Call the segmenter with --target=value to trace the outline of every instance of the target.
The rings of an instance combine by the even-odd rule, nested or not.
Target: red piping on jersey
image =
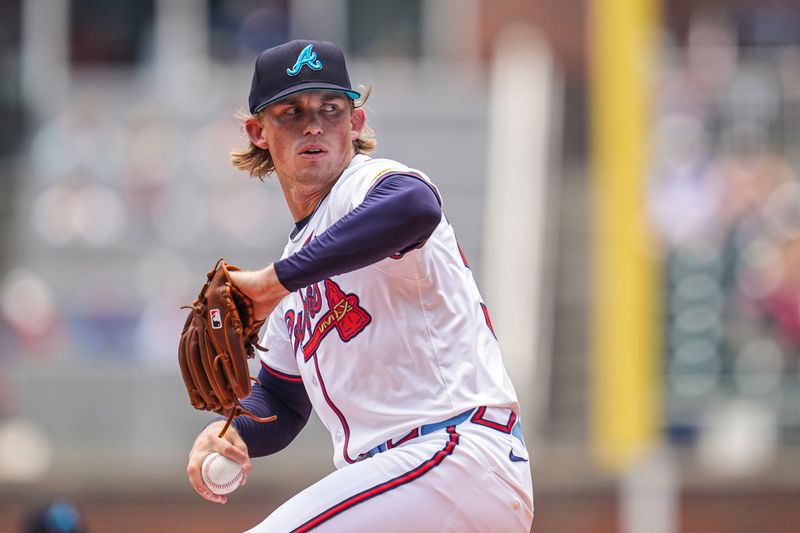
[[[493,336],[497,339],[497,336],[492,324],[489,314],[487,306],[481,301],[480,304],[485,320],[487,326],[490,330]]]
[[[508,421],[505,425],[493,421],[487,420],[482,418],[486,410],[486,406],[481,406],[475,413],[471,419],[471,422],[488,427],[507,434],[510,434],[518,416],[512,411]]]
[[[419,478],[443,462],[446,457],[452,454],[459,441],[459,435],[455,430],[455,426],[448,426],[446,430],[450,437],[442,450],[438,451],[430,458],[412,470],[406,473],[361,492],[348,498],[336,505],[319,514],[292,531],[292,533],[302,533],[310,531],[339,514],[367,500],[396,488],[404,484],[409,483]]]
[[[471,268],[465,255],[459,243],[457,242],[456,242],[459,254],[460,254],[463,263],[465,267],[471,270]]]
[[[292,382],[302,382],[302,377],[288,374],[281,372],[270,367],[262,361],[261,364],[262,368],[269,373],[281,379]]]
[[[344,430],[343,456],[346,462],[353,464],[356,460],[350,458],[347,452],[350,434],[349,426],[344,416],[338,408],[334,404],[329,397],[323,380],[320,372],[316,354],[313,357],[315,369],[319,384],[326,402],[338,417]]]

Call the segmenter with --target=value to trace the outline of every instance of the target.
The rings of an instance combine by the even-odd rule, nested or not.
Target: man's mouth
[[[325,152],[325,150],[321,148],[317,147],[311,147],[301,150],[300,154],[305,155],[315,155],[320,154]]]

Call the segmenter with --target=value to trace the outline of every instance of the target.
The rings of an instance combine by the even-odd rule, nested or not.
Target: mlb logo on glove
[[[211,324],[213,329],[219,329],[223,326],[220,318],[220,313],[219,309],[211,309],[210,314]]]

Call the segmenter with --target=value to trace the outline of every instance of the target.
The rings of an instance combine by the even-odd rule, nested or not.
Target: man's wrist
[[[263,270],[261,276],[264,290],[261,292],[266,295],[266,300],[279,300],[290,293],[289,292],[280,281],[275,268],[275,263],[272,263]]]

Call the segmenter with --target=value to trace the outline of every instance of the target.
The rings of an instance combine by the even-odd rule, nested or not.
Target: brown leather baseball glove
[[[220,259],[207,275],[207,280],[193,304],[182,331],[178,351],[178,357],[182,375],[191,404],[195,409],[212,411],[229,417],[219,436],[224,435],[235,416],[244,415],[262,422],[272,422],[277,417],[259,418],[248,411],[238,402],[250,394],[251,380],[258,381],[249,375],[247,359],[255,357],[255,347],[262,349],[257,343],[259,331],[265,321],[253,321],[253,302],[231,282],[229,271],[239,270]]]

